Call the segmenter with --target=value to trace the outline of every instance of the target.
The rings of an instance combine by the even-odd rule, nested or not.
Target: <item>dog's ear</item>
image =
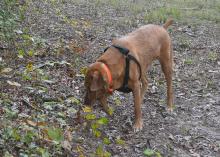
[[[90,89],[92,91],[97,91],[103,88],[103,84],[104,86],[101,74],[99,71],[94,71],[91,76],[91,80]]]

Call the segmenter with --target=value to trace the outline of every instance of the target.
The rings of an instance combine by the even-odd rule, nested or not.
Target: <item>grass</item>
[[[219,23],[220,21],[220,1],[218,0],[211,0],[213,1],[207,0],[194,0],[196,1],[188,0],[168,0],[167,2],[167,6],[169,7],[173,7],[178,8],[178,9],[181,13],[181,19],[187,22],[190,22],[200,24],[206,21],[210,21],[215,23]]]
[[[152,22],[159,21],[159,22],[164,21],[169,17],[171,17],[176,21],[184,21],[188,23],[194,23],[198,24],[203,23],[206,21],[210,21],[214,23],[220,23],[220,1],[215,0],[211,1],[205,0],[198,0],[194,1],[188,0],[168,0],[165,4],[165,5],[159,8],[152,10],[151,11],[146,13],[145,18],[146,21]]]
[[[193,64],[193,60],[190,58],[188,58],[184,60],[184,64],[188,65],[192,65]]]
[[[217,52],[209,52],[208,57],[208,59],[212,61],[216,61],[218,59],[218,55]]]
[[[143,0],[136,1],[128,0],[124,1],[116,0],[91,0],[91,2],[95,4],[95,8],[99,10],[99,9],[103,9],[103,7],[109,7],[116,10],[120,10],[129,11],[129,12],[128,17],[131,18],[129,14],[131,14],[135,17],[140,16],[144,18],[142,19],[148,23],[160,23],[166,21],[167,18],[171,17],[176,21],[180,22],[181,23],[185,23],[200,24],[206,22],[216,23],[219,24],[220,22],[220,1],[218,0],[193,0],[195,1],[189,0],[160,0],[156,2],[151,2]],[[76,3],[91,3],[81,0],[76,0]],[[126,16],[123,18],[127,18]]]
[[[170,17],[174,19],[179,19],[181,14],[181,12],[176,8],[168,8],[162,7],[164,8],[160,8],[152,11],[150,13],[146,13],[145,17],[143,18],[148,22],[152,22],[157,21],[162,22],[166,21],[167,18]]]

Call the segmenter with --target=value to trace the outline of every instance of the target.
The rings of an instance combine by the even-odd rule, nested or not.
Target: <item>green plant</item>
[[[157,157],[162,157],[160,153],[151,149],[145,149],[144,151],[144,155],[148,157],[156,156]]]
[[[216,61],[218,58],[218,54],[215,52],[209,52],[208,57],[208,59],[212,61]]]
[[[163,22],[167,20],[167,18],[171,17],[175,19],[179,19],[181,14],[180,10],[176,8],[172,7],[174,8],[167,8],[163,7],[158,9],[153,10],[150,12],[149,13],[147,12],[144,18],[147,22],[154,22],[156,21]]]
[[[193,64],[193,60],[190,58],[188,58],[184,60],[184,64],[190,65]]]
[[[15,0],[3,0],[0,12],[0,40],[2,40],[7,42],[11,42],[11,41],[14,37],[15,33],[14,31],[17,25],[18,16],[15,13],[15,6],[17,1]]]

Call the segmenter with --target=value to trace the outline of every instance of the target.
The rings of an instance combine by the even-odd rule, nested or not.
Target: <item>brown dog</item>
[[[118,45],[125,48],[129,50],[129,54],[133,56],[138,62],[140,66],[134,61],[129,61],[129,73],[127,86],[130,88],[133,94],[134,98],[135,118],[134,131],[138,131],[142,129],[143,125],[142,119],[141,106],[144,94],[148,84],[147,79],[146,72],[148,68],[151,64],[153,60],[158,59],[160,63],[165,76],[166,81],[167,85],[167,101],[168,109],[172,111],[173,100],[172,79],[172,66],[173,60],[171,40],[166,30],[168,26],[172,24],[172,20],[170,18],[163,26],[153,25],[151,24],[143,26],[136,30],[126,36],[120,38],[113,41],[113,45]],[[86,105],[91,105],[96,101],[94,100],[99,100],[105,111],[108,112],[107,100],[107,96],[115,90],[119,89],[124,83],[125,72],[126,62],[125,60],[126,56],[120,53],[118,48],[113,46],[108,48],[102,56],[98,58],[96,62],[90,65],[87,72],[85,80],[86,91],[85,102]]]

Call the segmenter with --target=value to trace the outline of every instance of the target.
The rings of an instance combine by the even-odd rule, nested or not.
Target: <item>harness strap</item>
[[[129,72],[130,64],[130,60],[134,61],[138,66],[140,75],[139,76],[139,80],[141,79],[142,71],[141,73],[141,68],[140,64],[135,57],[130,54],[129,55],[129,50],[126,48],[116,45],[110,45],[113,47],[119,50],[120,53],[125,56],[125,63],[126,61],[125,72],[124,81],[122,87],[117,90],[125,92],[129,92],[132,91],[128,88]],[[107,47],[104,51],[104,52],[109,48],[111,47]]]

